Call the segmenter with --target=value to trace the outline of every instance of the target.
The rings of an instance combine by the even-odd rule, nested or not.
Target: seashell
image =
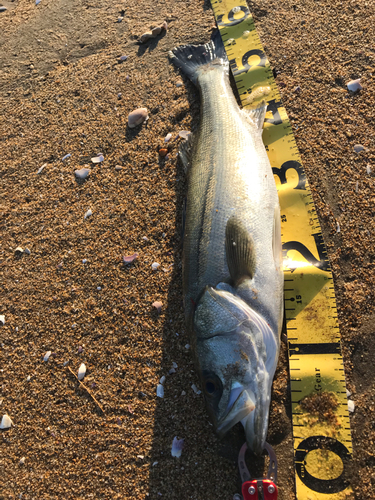
[[[336,232],[339,233],[341,232],[340,226],[338,221],[337,223]]]
[[[44,362],[48,362],[49,358],[50,357],[52,353],[51,351],[47,351],[45,355],[44,356],[43,360]]]
[[[164,388],[162,384],[158,384],[157,387],[156,394],[157,392],[157,397],[164,398]]]
[[[83,363],[82,363],[79,368],[77,377],[78,377],[79,380],[83,380],[84,376],[85,378],[86,370],[86,365]]]
[[[349,91],[355,92],[363,89],[362,85],[360,83],[361,78],[358,79],[349,81],[347,84],[347,87]]]
[[[356,153],[360,153],[360,152],[365,150],[365,147],[364,146],[360,144],[356,144],[355,146],[354,144],[354,150]]]
[[[138,253],[134,253],[133,255],[127,256],[123,256],[123,261],[125,265],[131,264],[133,262],[137,259],[139,255]]]
[[[178,135],[179,137],[185,140],[187,140],[188,139],[190,134],[191,134],[191,132],[186,130],[183,130],[178,133]]]
[[[350,400],[348,400],[348,408],[349,412],[354,412],[355,408],[355,404],[354,401]]]
[[[194,383],[193,385],[192,383],[191,387],[193,390],[197,395],[201,394],[201,392]]]
[[[3,327],[5,324],[5,315],[0,315],[0,323]]]
[[[7,429],[14,425],[12,421],[8,415],[6,414],[4,414],[1,421],[0,425],[0,429]]]
[[[169,142],[172,137],[172,134],[170,133],[168,133],[164,139],[165,144],[166,143]]]
[[[84,218],[85,219],[86,219],[91,216],[92,216],[93,212],[92,212],[91,208],[85,213]]]
[[[7,9],[5,6],[0,6],[0,12],[5,12]]]
[[[18,253],[23,253],[24,251],[25,250],[21,247],[17,247],[15,250],[16,255]]]
[[[63,161],[71,157],[72,156],[70,153],[66,155],[62,158],[62,162]]]
[[[366,167],[366,171],[368,175],[371,174],[372,170],[370,164],[367,164]]]
[[[155,301],[152,305],[157,311],[160,315],[161,311],[163,305],[161,301]]]
[[[154,262],[151,266],[154,271],[158,269],[160,267],[160,263]]]
[[[82,262],[83,264],[87,263],[87,259],[83,259]]]
[[[128,116],[128,124],[129,128],[134,128],[139,125],[148,120],[149,117],[148,114],[147,108],[138,108],[130,113]]]
[[[31,376],[29,375],[26,380],[29,382],[30,382],[31,378]]]
[[[143,460],[144,459],[144,455],[137,455],[137,458]]]
[[[25,254],[30,255],[31,253],[31,251],[26,247],[25,246],[24,252]]]
[[[47,163],[44,164],[38,169],[37,174],[38,174],[42,173],[43,169],[47,166]]]
[[[176,87],[178,88],[182,86],[183,84],[184,83],[180,80],[179,79],[176,83]]]
[[[163,375],[160,379],[159,383],[162,385],[163,385],[166,379],[165,375],[164,377]]]
[[[19,462],[19,465],[24,465],[25,461],[25,457],[22,457]]]
[[[180,439],[180,440],[175,436],[172,443],[172,447],[171,451],[172,457],[174,457],[178,458],[181,456],[184,445],[184,439]]]
[[[100,154],[98,156],[91,158],[91,161],[96,164],[104,161],[104,156]]]
[[[142,240],[146,242],[150,240],[146,237],[148,236],[144,236],[143,235]]]
[[[90,170],[87,168],[83,168],[78,170],[77,171],[76,169],[74,173],[76,177],[80,179],[84,179],[87,178],[90,173]]]
[[[120,171],[123,170],[123,167],[119,165],[116,165],[115,168],[116,171]]]
[[[118,63],[121,63],[127,60],[128,58],[128,56],[126,55],[122,55],[124,56],[121,56],[117,59]]]

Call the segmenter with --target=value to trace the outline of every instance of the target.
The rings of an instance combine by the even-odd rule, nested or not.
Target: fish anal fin
[[[254,275],[256,263],[256,259],[253,240],[251,235],[245,226],[238,217],[232,216],[228,221],[226,227],[226,255],[227,263],[230,275],[235,285],[239,284],[244,280],[249,278],[252,279]]]

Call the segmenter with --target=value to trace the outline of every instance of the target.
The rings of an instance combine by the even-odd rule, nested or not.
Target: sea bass
[[[219,437],[240,421],[244,426],[247,444],[257,455],[262,452],[266,438],[272,382],[277,363],[283,315],[283,284],[280,212],[277,191],[272,171],[262,139],[262,129],[266,111],[265,101],[254,110],[241,110],[238,106],[229,82],[229,65],[220,36],[216,35],[210,43],[200,46],[188,45],[177,47],[170,52],[171,61],[198,86],[201,98],[201,118],[198,134],[179,152],[187,169],[188,182],[183,249],[183,282],[186,322],[191,335],[208,411]]]

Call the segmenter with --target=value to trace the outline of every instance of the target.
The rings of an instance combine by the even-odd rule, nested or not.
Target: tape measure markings
[[[347,463],[352,451],[349,420],[336,304],[331,270],[311,192],[301,161],[291,125],[281,99],[272,71],[260,40],[251,14],[245,0],[212,0],[211,2],[243,107],[252,107],[265,98],[268,104],[263,137],[278,188],[281,209],[282,239],[284,256],[285,296],[285,312],[288,335],[288,350],[292,404],[292,417],[295,458],[297,496],[299,500],[315,499],[336,500],[343,499],[353,491],[345,478]],[[321,451],[323,446],[342,459],[343,473],[335,478],[324,479],[311,475],[309,471],[314,461],[312,452]],[[321,421],[312,413],[302,409],[300,404],[312,397],[321,398],[326,394],[334,394],[335,408],[331,409],[335,419],[336,425]],[[329,455],[324,464],[331,467],[333,463]]]

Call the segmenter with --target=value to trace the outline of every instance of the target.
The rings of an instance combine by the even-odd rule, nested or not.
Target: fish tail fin
[[[169,54],[170,59],[176,67],[180,68],[183,73],[188,76],[193,83],[197,84],[198,72],[199,68],[205,65],[215,65],[222,66],[225,71],[229,73],[229,64],[219,30],[217,30],[213,35],[211,40],[209,43],[202,45],[184,45],[175,48],[170,51]]]

